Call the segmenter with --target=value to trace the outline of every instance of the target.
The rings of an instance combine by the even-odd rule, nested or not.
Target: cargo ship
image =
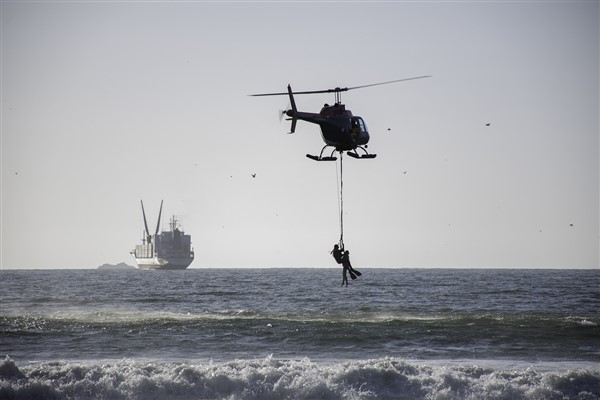
[[[194,259],[194,252],[191,246],[191,236],[185,234],[175,216],[170,217],[169,230],[159,233],[163,202],[161,202],[158,220],[154,234],[152,236],[149,231],[144,208],[142,200],[141,202],[145,231],[142,243],[135,246],[131,253],[135,260],[139,269],[170,270],[182,270],[187,268],[191,264]]]

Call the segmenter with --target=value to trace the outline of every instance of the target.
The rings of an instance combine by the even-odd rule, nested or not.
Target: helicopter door
[[[356,144],[364,144],[368,142],[369,138],[369,134],[366,125],[364,121],[361,117],[352,117],[351,120],[352,131],[351,129],[352,138]]]

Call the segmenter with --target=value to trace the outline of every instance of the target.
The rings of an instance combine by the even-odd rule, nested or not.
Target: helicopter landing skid
[[[372,159],[376,157],[378,155],[369,153],[361,155],[354,153],[348,152],[347,154],[352,157],[358,159]]]
[[[356,151],[356,149],[354,149],[354,152],[347,152],[348,155],[354,158],[359,159],[372,159],[376,157],[378,155],[374,154],[368,153],[368,151],[364,148],[361,146],[356,147],[359,148],[365,152],[365,154],[359,155]]]
[[[336,161],[338,157],[328,156],[325,157],[312,155],[310,154],[306,154],[307,157],[313,160],[318,161]]]
[[[323,157],[323,153],[326,148],[331,146],[327,145],[322,148],[322,149],[319,155],[319,156],[312,155],[310,154],[306,154],[307,157],[313,160],[318,161],[336,161],[337,157],[332,156],[336,150],[333,151],[330,156],[327,156]]]

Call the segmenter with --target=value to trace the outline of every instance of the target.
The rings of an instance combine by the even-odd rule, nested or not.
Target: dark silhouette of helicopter
[[[283,115],[287,115],[291,121],[291,133],[295,132],[297,121],[302,120],[319,125],[325,145],[318,156],[307,154],[308,158],[318,161],[335,161],[334,153],[346,151],[348,155],[358,159],[368,159],[375,158],[376,154],[370,153],[366,150],[370,137],[366,124],[360,116],[355,116],[341,102],[341,92],[356,89],[430,77],[431,76],[421,76],[408,78],[360,86],[311,91],[293,92],[291,86],[286,87],[288,92],[255,94],[250,96],[267,96],[288,95],[292,109],[282,112]],[[319,113],[302,112],[297,110],[293,94],[317,94],[320,93],[335,93],[335,105],[325,104]],[[323,156],[324,150],[329,147],[334,148],[330,156]],[[361,150],[365,154],[358,154],[357,149]]]

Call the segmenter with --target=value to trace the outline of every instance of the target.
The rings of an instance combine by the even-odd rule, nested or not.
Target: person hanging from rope
[[[350,271],[347,265],[349,265],[349,260],[346,264],[344,261],[344,248],[342,243],[341,248],[339,244],[335,244],[333,250],[330,252],[338,264],[343,264],[343,274],[342,286],[348,286],[347,273]],[[356,275],[350,272],[351,278],[356,280]]]
[[[352,280],[356,279],[357,277],[353,272],[352,266],[351,266],[349,258],[349,252],[345,251],[342,256],[342,262],[343,270],[342,274],[343,278],[341,286],[346,286],[347,288],[348,284],[347,273],[349,273]]]
[[[332,254],[334,258],[338,264],[342,264],[342,261],[344,249],[343,244],[341,247],[337,244],[335,244],[333,250],[329,253]]]
[[[348,285],[347,272],[349,272],[348,263],[343,260],[342,264],[343,268],[342,276],[343,278],[341,286],[344,286],[345,283],[346,288]],[[351,272],[351,277],[353,276]],[[355,279],[355,276],[354,277]]]
[[[350,262],[349,253],[348,249],[347,250],[343,252],[342,260],[343,270],[343,280],[342,284],[343,286],[345,280],[346,286],[347,286],[348,281],[347,283],[346,270],[349,273],[352,280],[356,279],[359,276],[361,276],[361,273],[353,268]]]

